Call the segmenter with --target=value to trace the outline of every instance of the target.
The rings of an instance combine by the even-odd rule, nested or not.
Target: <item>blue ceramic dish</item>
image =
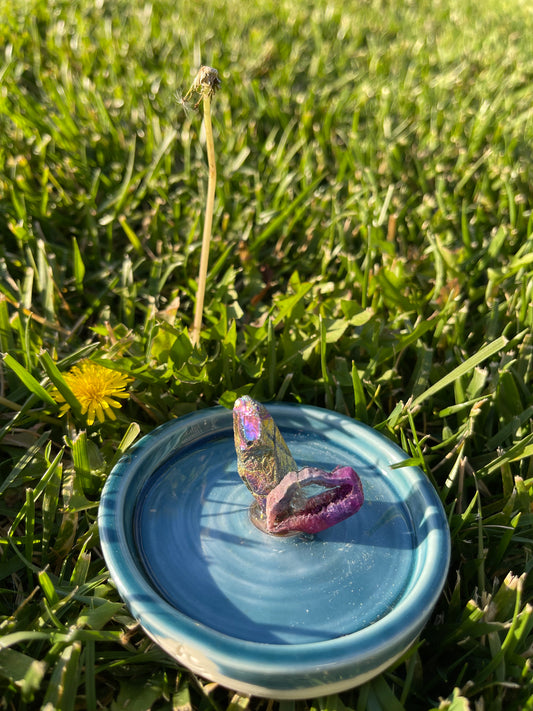
[[[356,515],[316,536],[273,537],[258,530],[249,519],[248,511],[252,496],[238,476],[234,449],[231,411],[216,407],[168,422],[133,446],[113,469],[104,489],[98,517],[103,554],[118,590],[148,635],[175,659],[199,675],[244,693],[274,698],[307,698],[330,694],[360,684],[382,671],[408,649],[424,627],[442,590],[449,565],[450,542],[447,522],[438,496],[420,469],[413,467],[391,468],[407,457],[403,451],[374,430],[345,416],[313,407],[271,403],[268,407],[299,466],[315,465],[327,471],[342,463],[355,467],[364,485],[365,503]]]

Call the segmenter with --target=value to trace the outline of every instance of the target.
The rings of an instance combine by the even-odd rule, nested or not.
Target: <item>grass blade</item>
[[[427,399],[446,387],[452,384],[459,378],[468,373],[485,360],[498,353],[504,351],[509,342],[507,338],[502,336],[480,349],[477,353],[455,368],[449,373],[414,399],[410,405],[410,409],[413,411],[417,408]]]
[[[61,394],[72,409],[78,416],[81,412],[81,408],[80,404],[63,377],[57,366],[47,352],[43,351],[40,357],[41,362],[45,371],[53,384]]]
[[[19,378],[29,391],[36,395],[41,400],[57,408],[57,404],[51,396],[46,390],[31,374],[30,372],[8,353],[5,353],[3,357],[4,362]]]

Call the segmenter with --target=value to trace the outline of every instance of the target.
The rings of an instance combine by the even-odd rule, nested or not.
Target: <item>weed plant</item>
[[[314,0],[217,0],[0,0],[0,345],[4,355],[0,375],[0,709],[225,710],[393,711],[533,709],[533,585],[530,574],[533,564],[533,190],[533,15],[528,0],[389,0]],[[169,419],[215,404],[231,406],[236,396],[248,393],[260,401],[281,400],[322,406],[355,417],[400,444],[429,477],[446,507],[452,538],[452,560],[446,587],[418,643],[391,669],[359,688],[339,695],[294,703],[249,699],[199,679],[178,666],[147,639],[118,596],[100,553],[97,525],[99,495],[112,465],[137,437]],[[208,175],[200,116],[179,100],[203,63],[217,68],[223,84],[212,107],[218,174],[203,324],[197,346],[190,340]],[[118,372],[129,389],[115,418],[89,424],[66,376],[87,359]]]

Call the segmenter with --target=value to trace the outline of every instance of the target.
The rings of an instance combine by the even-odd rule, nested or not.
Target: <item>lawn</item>
[[[395,711],[533,709],[533,349],[533,12],[528,0],[389,0],[278,0],[196,0],[0,0],[0,389],[0,709],[166,710]],[[439,492],[451,526],[452,558],[447,584],[422,637],[395,666],[363,686],[332,697],[282,703],[245,697],[191,675],[150,642],[120,600],[101,555],[97,524],[98,499],[113,463],[136,439],[169,419],[219,404],[229,407],[238,395],[321,406],[361,420],[402,446]],[[208,176],[201,114],[182,101],[201,63],[217,68],[223,85],[211,101],[218,173],[203,326],[197,346],[191,338]],[[87,361],[107,367],[127,394],[102,422],[73,393],[71,368],[87,367]]]

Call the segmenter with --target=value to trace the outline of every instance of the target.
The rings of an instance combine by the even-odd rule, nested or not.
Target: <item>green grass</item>
[[[120,601],[100,553],[96,518],[100,491],[113,462],[138,435],[171,418],[219,403],[230,406],[237,394],[318,405],[357,417],[399,443],[434,483],[447,510],[452,536],[452,561],[446,587],[419,643],[394,667],[361,688],[325,699],[280,704],[280,711],[396,711],[533,709],[531,658],[533,653],[533,310],[533,15],[527,0],[422,0],[418,2],[316,0],[185,2],[130,0],[0,0],[0,346],[4,354],[0,383],[0,708],[237,710],[278,708],[278,703],[244,698],[195,678],[150,643]],[[202,62],[218,68],[223,84],[213,103],[218,179],[203,332],[197,349],[190,340],[207,178],[199,115],[185,112],[179,102]],[[78,410],[63,419],[50,396],[50,384],[62,388],[62,373],[87,356],[132,375],[131,394],[115,421],[87,427]]]

